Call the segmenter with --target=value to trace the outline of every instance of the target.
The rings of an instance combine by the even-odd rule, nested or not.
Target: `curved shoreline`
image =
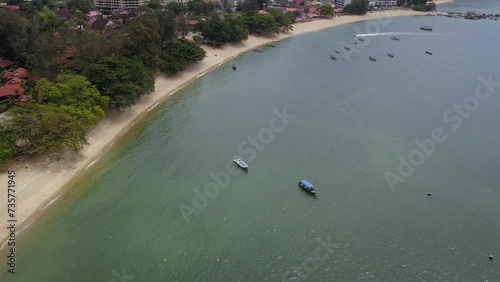
[[[22,230],[24,225],[32,223],[45,211],[47,207],[84,175],[85,171],[97,162],[114,145],[115,141],[123,137],[136,123],[144,118],[153,109],[159,105],[166,102],[170,96],[176,93],[194,80],[217,68],[239,56],[258,47],[295,36],[328,28],[361,21],[381,19],[387,24],[388,18],[406,16],[425,15],[425,13],[408,10],[388,10],[388,11],[369,13],[362,16],[344,16],[327,19],[295,24],[293,31],[271,37],[260,37],[250,36],[246,42],[228,45],[218,49],[204,48],[208,54],[205,59],[177,75],[170,77],[163,75],[158,76],[155,80],[155,91],[141,98],[136,105],[121,112],[111,114],[101,121],[88,135],[88,143],[78,155],[63,155],[57,160],[47,158],[34,163],[16,162],[7,169],[16,171],[16,209],[17,231]],[[7,223],[7,189],[0,189],[0,218],[0,222]],[[0,228],[0,238],[2,243],[9,237],[7,228]],[[7,173],[3,171],[0,175],[0,182],[7,183]],[[437,4],[453,1],[443,0]]]

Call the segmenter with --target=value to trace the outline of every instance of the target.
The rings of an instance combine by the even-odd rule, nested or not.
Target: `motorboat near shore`
[[[346,45],[344,45],[344,49],[349,50],[350,50],[350,47]]]
[[[358,37],[358,40],[362,42],[365,40],[361,37]]]
[[[387,55],[392,58],[395,56],[391,53],[389,52],[388,52]]]
[[[338,59],[334,56],[332,55],[330,56],[331,60],[336,60]]]
[[[432,27],[426,26],[421,26],[420,29],[426,31],[431,31],[434,29]]]
[[[259,48],[256,48],[252,50],[255,52],[263,52],[263,50]]]
[[[240,158],[235,158],[234,157],[233,162],[241,168],[245,170],[249,169],[248,168],[248,165]]]
[[[391,39],[393,40],[397,40],[395,41],[399,40],[399,38],[395,36],[392,36]]]
[[[371,56],[368,58],[372,61],[376,61],[377,60],[373,57]]]
[[[317,191],[316,191],[311,183],[306,180],[300,180],[299,185],[298,183],[299,187],[300,187],[307,192],[313,195],[316,195]]]

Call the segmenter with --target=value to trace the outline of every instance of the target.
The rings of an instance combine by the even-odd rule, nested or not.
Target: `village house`
[[[0,59],[0,68],[2,69],[6,69],[10,67],[15,63],[7,59]]]
[[[17,104],[22,104],[30,100],[25,94],[23,87],[22,88],[23,79],[26,79],[30,77],[29,71],[23,68],[19,68],[13,71],[5,73],[4,77],[8,79],[4,86],[0,87],[0,104],[7,103],[13,98]]]

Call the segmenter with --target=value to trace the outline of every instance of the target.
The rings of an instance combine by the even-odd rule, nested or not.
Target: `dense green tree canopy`
[[[220,2],[216,2],[208,1],[210,2],[205,2],[201,0],[194,0],[187,2],[187,4],[188,10],[198,15],[206,14],[210,14],[220,9],[221,7],[222,6],[218,3]]]
[[[319,9],[320,15],[325,16],[329,16],[329,17],[333,16],[334,12],[334,10],[332,6],[328,5],[326,5],[319,7]]]
[[[345,6],[347,7],[344,8],[344,12],[350,14],[355,14],[359,15],[366,14],[368,11],[368,3],[364,0],[352,0],[352,3]]]
[[[119,110],[131,106],[139,99],[141,95],[146,94],[154,90],[154,81],[151,75],[141,62],[136,61],[123,57],[105,57],[97,63],[88,65],[85,69],[83,73],[99,90],[101,94],[110,98],[110,108],[114,110]]]
[[[200,30],[205,39],[209,39],[213,46],[220,46],[230,42],[231,36],[227,27],[223,20],[220,17],[216,16],[210,18],[205,21],[200,21],[197,25],[197,29]]]
[[[225,27],[230,37],[230,42],[240,42],[244,41],[248,39],[249,31],[247,26],[243,17],[228,15],[227,14],[224,20],[225,24]]]
[[[189,65],[189,64],[197,62],[201,60],[206,57],[206,52],[201,47],[186,40],[181,39],[174,41],[170,42],[163,48],[161,57],[162,61],[161,70],[166,73],[170,74],[174,74],[181,71],[186,69]]]
[[[108,105],[109,99],[101,94],[84,76],[66,74],[59,77],[58,82],[54,83],[46,79],[40,79],[35,86],[36,102],[31,103],[24,106],[12,108],[9,114],[11,118],[8,127],[18,140],[22,140],[26,145],[20,148],[22,154],[31,155],[54,152],[62,150],[69,150],[77,153],[86,142],[86,134],[99,120],[103,118]]]
[[[2,165],[16,153],[16,137],[15,133],[11,130],[3,126],[0,126],[0,166]]]
[[[47,104],[61,107],[68,106],[72,106],[74,111],[78,111],[78,115],[88,124],[93,124],[103,118],[108,107],[109,103],[109,98],[101,95],[97,88],[90,83],[85,76],[65,74],[58,77],[58,81],[54,83],[45,78],[40,79],[35,86],[36,101],[41,104]]]
[[[255,13],[249,16],[245,16],[246,22],[250,32],[253,33],[279,33],[279,28],[273,15],[269,14],[261,14]]]
[[[289,15],[285,13],[281,10],[276,9],[272,9],[271,8],[270,13],[274,18],[277,25],[282,32],[286,31],[293,30],[293,28]]]
[[[26,64],[30,71],[44,77],[54,78],[63,68],[60,59],[65,57],[65,50],[68,43],[67,38],[63,37],[61,38],[57,37],[53,31],[44,31],[37,34],[36,37],[29,41],[25,46],[27,50],[22,55],[26,62]]]
[[[24,155],[33,155],[56,152],[64,150],[75,152],[79,151],[86,142],[86,135],[91,126],[86,121],[88,118],[81,119],[82,115],[80,111],[71,106],[64,106],[60,107],[53,105],[45,105],[33,103],[26,106],[13,108],[10,112],[11,122],[9,126],[16,136],[17,140],[22,140],[26,145],[19,149]]]
[[[0,49],[8,56],[12,58],[19,56],[23,51],[28,38],[28,33],[31,28],[31,25],[28,20],[22,17],[18,14],[4,9],[0,9]]]
[[[158,11],[156,14],[160,28],[160,35],[161,39],[160,41],[163,45],[163,42],[168,42],[174,40],[175,38],[176,31],[177,27],[176,18],[175,14],[171,11],[170,10],[167,10],[163,11]],[[176,2],[172,2],[170,3],[174,3]],[[179,4],[181,3],[176,3]]]
[[[166,6],[167,9],[172,12],[176,15],[184,14],[186,13],[188,9],[186,5],[182,3],[176,2],[169,2]]]
[[[161,44],[162,37],[160,34],[160,25],[157,17],[154,14],[148,13],[130,21],[126,27],[126,31],[128,34],[128,40],[125,41],[124,48],[126,56],[132,58],[142,61],[145,66],[152,69],[156,68],[160,64]]]
[[[70,9],[72,11],[79,10],[85,13],[87,13],[90,11],[95,9],[94,2],[93,0],[70,0],[66,2],[68,9]]]

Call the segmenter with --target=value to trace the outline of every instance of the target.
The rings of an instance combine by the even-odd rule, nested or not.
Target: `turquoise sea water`
[[[493,86],[491,95],[474,105],[475,90],[481,83],[478,77],[500,82],[500,23],[496,21],[469,21],[426,16],[420,17],[393,18],[388,22],[363,22],[308,34],[277,43],[277,48],[265,48],[263,53],[250,53],[199,79],[179,93],[134,129],[126,140],[122,141],[18,238],[17,275],[8,274],[4,263],[0,281],[283,281],[284,277],[292,281],[500,281],[500,159],[499,86]],[[385,176],[389,170],[397,175],[401,159],[419,161],[415,139],[426,143],[436,129],[441,129],[446,140],[435,147],[414,170],[391,190]],[[250,169],[244,174],[229,165],[238,175],[229,175],[227,165],[238,153],[249,161]],[[318,190],[317,198],[307,196],[296,184],[302,178],[310,180]],[[364,44],[353,45],[352,33],[368,30]],[[469,103],[462,116],[452,109],[465,101]],[[285,123],[275,115],[285,109],[291,116]],[[350,55],[343,54],[342,42],[352,46]],[[434,26],[433,33],[419,31],[421,25]],[[336,48],[342,51],[335,62],[329,58]],[[179,207],[191,212],[188,224]],[[196,196],[209,186],[208,197]],[[389,40],[396,31],[400,41]],[[251,145],[252,136],[256,136],[259,144]],[[211,172],[223,182],[217,185]],[[377,62],[368,61],[369,56],[377,57]],[[230,69],[233,63],[238,67],[237,72]],[[484,86],[480,93],[489,93]],[[491,253],[496,260],[487,260]],[[391,51],[395,58],[386,57]]]

